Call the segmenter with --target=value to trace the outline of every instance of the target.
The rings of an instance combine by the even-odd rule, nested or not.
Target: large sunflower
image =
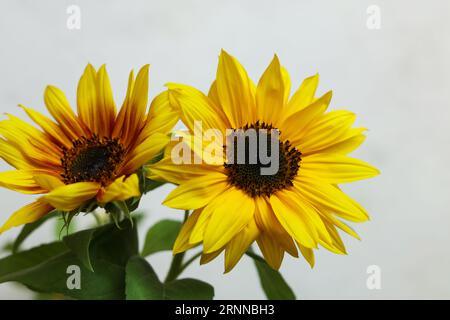
[[[96,71],[93,66],[88,64],[78,84],[77,97],[78,116],[73,112],[63,92],[54,86],[48,86],[45,91],[44,98],[47,109],[56,122],[31,109],[21,106],[26,113],[40,128],[39,129],[10,114],[8,120],[0,121],[0,133],[4,139],[0,139],[0,156],[17,170],[0,173],[0,185],[25,194],[43,194],[34,201],[15,212],[0,229],[0,233],[12,227],[34,222],[55,209],[65,212],[78,210],[90,202],[102,206],[115,201],[124,201],[130,198],[140,196],[139,179],[136,173],[144,164],[155,157],[165,146],[169,140],[167,135],[177,120],[177,114],[171,109],[166,92],[154,99],[148,113],[148,65],[142,67],[135,80],[133,72],[130,73],[126,97],[118,115],[105,66]]]
[[[298,258],[298,249],[310,264],[314,265],[314,250],[320,245],[335,253],[345,254],[346,250],[336,228],[357,238],[357,234],[339,219],[357,222],[367,221],[368,215],[363,208],[339,189],[338,184],[372,177],[378,174],[378,170],[364,162],[347,156],[364,141],[364,128],[351,128],[356,116],[352,112],[342,110],[326,112],[332,96],[330,91],[318,98],[314,97],[319,80],[317,75],[306,79],[291,98],[289,75],[275,56],[256,86],[236,59],[222,51],[215,80],[207,96],[192,87],[175,84],[168,84],[169,99],[172,106],[180,111],[181,119],[190,131],[183,135],[183,141],[197,157],[209,155],[204,143],[197,144],[193,135],[199,120],[204,130],[214,128],[223,133],[228,129],[244,131],[248,130],[279,129],[279,169],[275,175],[261,175],[262,163],[229,164],[226,151],[220,159],[207,159],[200,164],[174,164],[169,147],[163,160],[149,167],[149,178],[163,179],[179,185],[167,198],[164,203],[173,208],[194,210],[181,230],[174,247],[174,254],[179,253],[200,244],[204,245],[201,263],[206,263],[225,251],[225,272],[231,270],[255,240],[268,263],[274,269],[279,269],[285,252]],[[172,143],[172,150],[180,145]],[[221,143],[225,140],[216,139]]]

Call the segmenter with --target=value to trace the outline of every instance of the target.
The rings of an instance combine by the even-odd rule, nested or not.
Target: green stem
[[[182,272],[192,263],[198,258],[201,257],[202,253],[201,251],[199,252],[186,261],[181,267],[181,272]]]
[[[249,249],[245,254],[254,259],[255,260],[265,263],[265,260],[260,257],[259,255],[255,254],[251,248],[249,248]]]
[[[165,280],[164,282],[166,283],[175,280],[181,273],[184,269],[183,264],[183,260],[186,252],[182,252],[173,256],[170,267]],[[183,225],[185,223],[189,215],[189,210],[185,210]]]
[[[168,273],[164,282],[167,283],[176,279],[180,274],[182,270],[182,266],[183,260],[185,253],[183,252],[173,256],[171,264]]]

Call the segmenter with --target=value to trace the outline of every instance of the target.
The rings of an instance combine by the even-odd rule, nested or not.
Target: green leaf
[[[61,217],[61,218],[56,220],[54,226],[54,230],[55,240],[61,240],[61,236],[65,233],[65,235],[68,235],[74,233],[76,229],[76,226],[75,221],[72,220],[70,224],[66,226],[66,222],[65,219]]]
[[[137,210],[139,206],[141,198],[142,197],[134,197],[125,201],[125,203],[129,212],[131,213]]]
[[[133,213],[133,219],[135,224],[139,226],[145,219],[146,218],[146,214],[142,211],[136,211],[134,212]]]
[[[104,260],[96,260],[95,267],[96,273],[90,272],[72,252],[67,253],[51,258],[44,262],[30,269],[9,279],[9,281],[17,281],[27,286],[34,291],[45,293],[59,293],[77,299],[106,299],[111,300],[124,299],[124,293],[125,287],[124,278],[125,276],[124,267],[109,262]],[[68,268],[72,266],[79,267],[80,283],[81,289],[69,289],[68,283],[71,275]]]
[[[13,246],[14,242],[13,241],[9,241],[5,243],[4,243],[1,247],[0,251],[3,252],[11,253],[13,250]]]
[[[124,216],[124,217],[130,221],[132,226],[133,226],[133,221],[131,215],[131,213],[126,203],[127,202],[121,201],[114,201],[113,203],[121,212]]]
[[[68,234],[68,230],[71,228],[73,219],[74,217],[79,215],[81,209],[79,207],[79,209],[69,212],[62,212],[63,221],[63,225],[61,231],[61,232],[65,229]]]
[[[147,178],[145,179],[144,188],[144,194],[149,192],[165,184],[165,182],[155,181]]]
[[[142,254],[142,256],[147,256],[154,253],[167,250],[172,250],[174,244],[177,236],[181,228],[181,222],[172,220],[162,220],[157,223],[150,228],[147,233]]]
[[[131,256],[139,254],[139,248],[137,228],[134,223],[134,227],[129,220],[125,220],[119,223],[119,229],[113,223],[96,228],[90,248],[90,252],[92,259],[101,259],[106,260],[121,266],[125,266]],[[95,261],[93,261],[93,266],[95,271]]]
[[[273,269],[267,264],[263,258],[251,252],[247,252],[247,255],[253,258],[259,277],[261,285],[266,295],[269,300],[295,300],[296,298],[294,293],[282,276],[279,272]]]
[[[165,285],[165,298],[169,300],[212,300],[214,296],[214,288],[209,284],[205,282],[195,279],[186,278],[170,282]]]
[[[62,238],[64,242],[71,250],[82,262],[86,268],[93,272],[95,269],[91,260],[92,255],[124,266],[130,257],[138,253],[138,240],[137,229],[133,227],[131,222],[127,220],[121,222],[119,228],[114,224],[109,224],[94,228],[81,231]]]
[[[63,241],[66,245],[80,260],[89,271],[94,272],[94,270],[91,262],[90,253],[90,245],[94,234],[97,229],[87,229],[89,230],[84,230],[76,233],[72,235],[67,236],[63,238]]]
[[[154,158],[150,160],[147,164],[154,164],[158,162],[164,158],[164,150],[161,151],[161,152],[157,154]],[[166,135],[169,137],[170,137],[171,134]],[[149,169],[144,168],[145,171]]]
[[[42,245],[29,250],[20,252],[9,256],[0,260],[0,283],[12,281],[22,274],[26,273],[29,270],[40,265],[53,257],[61,255],[69,251],[67,247],[61,242],[54,242],[54,243]]]
[[[48,220],[57,216],[57,215],[61,213],[57,211],[53,211],[40,219],[32,223],[27,224],[23,226],[19,234],[15,240],[12,247],[12,252],[15,253],[19,251],[20,247],[27,238],[37,229],[44,223]]]
[[[152,267],[144,258],[136,256],[131,258],[128,263],[126,269],[126,298],[129,300],[200,300],[211,300],[214,296],[214,288],[210,285],[202,281],[194,279],[186,279],[176,280],[165,284],[160,281]]]
[[[138,171],[139,181],[139,185],[141,193],[141,194],[145,194],[159,187],[164,184],[166,183],[164,182],[157,181],[147,178],[148,169],[144,168],[146,167],[141,167]],[[161,160],[164,156],[164,152],[161,152],[151,160],[148,164],[152,164],[157,162]]]
[[[126,267],[126,296],[127,300],[162,300],[164,296],[164,286],[159,280],[155,272],[148,262],[143,258],[136,256],[130,259]]]
[[[23,284],[35,291],[45,293],[57,293],[77,299],[125,299],[125,266],[130,257],[138,254],[138,245],[136,228],[132,228],[130,221],[122,221],[120,230],[111,224],[73,234],[66,237],[61,241],[20,252],[0,260],[0,282],[15,281]],[[71,276],[68,267],[74,266],[79,268],[81,289],[69,289],[68,282]],[[91,271],[83,260],[89,259],[95,272]],[[82,245],[73,245],[78,239]]]

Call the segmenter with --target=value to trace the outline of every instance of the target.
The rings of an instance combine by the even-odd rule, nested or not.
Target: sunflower
[[[148,65],[142,67],[135,78],[132,70],[130,74],[126,96],[118,115],[105,65],[96,70],[92,65],[88,64],[79,82],[77,92],[77,107],[78,115],[73,112],[63,92],[54,86],[47,86],[44,95],[45,105],[55,121],[27,107],[20,106],[40,129],[10,114],[7,120],[0,121],[0,156],[16,170],[0,172],[0,186],[26,194],[39,195],[34,201],[15,212],[0,229],[0,233],[13,227],[33,222],[39,219],[55,209],[64,212],[71,212],[91,203],[101,206],[117,201],[123,201],[141,195],[137,172],[147,162],[155,157],[165,146],[169,140],[168,133],[177,121],[177,115],[168,102],[167,92],[161,94],[154,99],[148,113]]]
[[[379,174],[378,170],[364,162],[347,156],[364,141],[364,128],[352,128],[355,118],[353,113],[343,110],[326,112],[332,96],[331,90],[320,97],[315,96],[319,75],[306,78],[298,90],[290,97],[291,82],[288,74],[275,56],[256,86],[249,78],[245,70],[235,58],[223,51],[220,56],[216,77],[207,95],[189,86],[176,84],[168,84],[169,99],[172,106],[180,112],[180,117],[189,130],[180,135],[194,157],[204,159],[200,162],[178,164],[173,158],[173,150],[179,147],[179,143],[171,143],[166,150],[164,158],[160,162],[149,166],[149,178],[169,181],[178,185],[165,199],[164,204],[173,208],[194,210],[180,231],[173,250],[175,255],[198,245],[203,245],[201,263],[207,263],[225,251],[225,272],[230,271],[255,240],[267,262],[274,269],[280,268],[285,252],[297,258],[300,252],[313,268],[314,262],[313,249],[317,249],[319,245],[337,254],[346,254],[346,250],[337,230],[341,230],[357,238],[357,234],[341,220],[364,222],[370,217],[360,205],[339,189],[338,184],[368,178]],[[274,175],[261,175],[262,162],[250,163],[247,156],[244,163],[229,163],[226,151],[222,155],[205,152],[209,144],[195,142],[198,120],[203,130],[214,129],[221,133],[252,130],[277,130],[279,169]],[[225,140],[213,139],[218,143],[226,150]]]

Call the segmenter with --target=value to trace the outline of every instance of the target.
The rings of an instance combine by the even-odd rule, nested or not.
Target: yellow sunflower
[[[16,169],[0,173],[0,186],[27,194],[43,194],[34,201],[15,212],[0,229],[0,233],[13,227],[36,221],[55,209],[65,212],[76,210],[91,202],[103,206],[114,201],[121,201],[140,196],[139,179],[136,173],[142,166],[157,155],[169,141],[168,134],[177,120],[177,115],[168,102],[167,91],[154,99],[148,113],[148,65],[142,67],[135,80],[133,70],[130,74],[127,92],[121,110],[117,113],[109,80],[105,66],[100,67],[98,71],[90,63],[86,68],[78,84],[77,101],[78,115],[73,112],[63,92],[54,86],[47,86],[44,95],[45,105],[55,121],[29,108],[20,106],[26,113],[40,128],[39,129],[16,117],[8,114],[9,119],[0,121],[0,157]]]
[[[298,258],[298,249],[312,267],[314,263],[313,250],[320,245],[335,253],[345,254],[346,250],[337,229],[358,238],[357,234],[340,219],[356,222],[368,221],[368,214],[360,205],[339,189],[338,184],[373,177],[379,173],[377,169],[362,161],[346,156],[364,141],[364,128],[351,128],[356,117],[353,113],[343,110],[326,112],[332,96],[331,91],[317,98],[315,94],[318,83],[318,75],[307,78],[290,98],[291,81],[276,55],[257,84],[252,83],[240,62],[222,50],[215,79],[207,95],[187,85],[168,84],[169,99],[172,106],[179,111],[182,120],[189,130],[182,135],[184,143],[189,146],[192,155],[203,158],[202,162],[180,164],[173,159],[172,149],[180,147],[178,143],[171,143],[161,161],[148,167],[149,178],[166,180],[179,185],[165,200],[164,204],[173,208],[194,210],[182,228],[174,246],[174,255],[198,245],[203,244],[202,263],[209,262],[224,251],[226,273],[233,268],[252,243],[256,241],[268,264],[275,269],[280,268],[285,252]],[[274,175],[261,175],[262,162],[229,163],[226,152],[219,156],[206,151],[210,143],[197,143],[194,134],[198,129],[196,121],[201,121],[202,130],[217,129],[221,132],[245,130],[277,129],[279,133],[279,169]],[[217,156],[221,159],[206,159]],[[226,140],[217,139],[221,144]]]

